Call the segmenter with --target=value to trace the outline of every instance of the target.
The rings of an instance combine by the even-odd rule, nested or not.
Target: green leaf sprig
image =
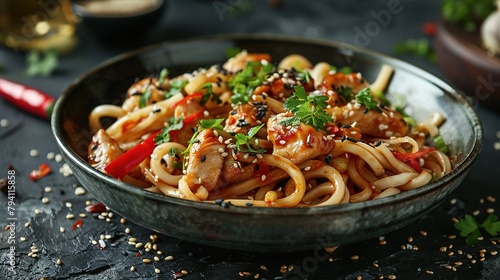
[[[256,149],[254,148],[250,145],[250,141],[265,124],[261,124],[261,125],[254,127],[253,127],[249,130],[248,135],[247,135],[240,133],[235,134],[236,144],[238,151],[242,152],[246,152],[263,153],[267,150],[263,149]]]
[[[234,76],[229,79],[228,86],[230,90],[232,90],[233,94],[231,97],[231,104],[245,104],[249,102],[251,94],[256,87],[260,86],[265,79],[275,70],[275,66],[271,63],[267,63],[263,64],[259,61],[252,61],[247,63],[246,67],[240,72]]]
[[[31,51],[27,53],[26,62],[27,60],[27,67],[25,71],[25,74],[30,77],[40,76],[47,77],[51,75],[57,66],[58,62],[57,52],[54,50],[49,50],[42,53],[35,51]]]
[[[287,125],[296,126],[302,123],[309,125],[316,129],[317,131],[322,130],[326,130],[325,125],[328,123],[333,121],[332,117],[326,112],[324,110],[327,106],[328,97],[323,95],[308,95],[302,86],[295,86],[294,91],[291,96],[287,98],[284,104],[284,109],[294,113],[294,116],[288,117],[281,121],[281,125],[289,126]]]
[[[472,246],[476,244],[481,236],[480,228],[482,228],[491,235],[494,236],[498,235],[500,232],[500,221],[498,221],[498,217],[496,215],[490,214],[483,223],[479,224],[475,218],[470,215],[466,215],[465,217],[454,224],[455,228],[459,230],[462,237],[466,237],[466,241],[467,245]]]
[[[367,110],[376,109],[378,106],[378,104],[373,97],[370,92],[370,88],[367,87],[359,91],[355,96],[357,101],[360,105],[365,106]]]
[[[162,129],[161,133],[156,136],[154,140],[156,145],[161,145],[159,144],[170,142],[170,136],[169,132],[174,130],[178,130],[182,129],[183,125],[183,118],[175,118],[171,117],[167,122],[167,125]]]
[[[213,102],[217,102],[215,103],[220,104],[222,103],[222,101],[218,95],[213,92],[212,85],[211,83],[204,83],[201,88],[206,90],[203,95],[201,99],[200,104],[203,105],[210,100]]]
[[[166,91],[164,98],[167,99],[168,99],[173,96],[182,91],[182,90],[188,83],[188,81],[186,80],[175,79],[170,81],[170,87],[168,91]]]

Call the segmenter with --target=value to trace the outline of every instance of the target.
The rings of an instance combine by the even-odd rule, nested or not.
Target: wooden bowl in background
[[[500,56],[492,56],[482,47],[481,40],[479,33],[472,33],[464,31],[456,25],[444,22],[440,22],[438,26],[438,31],[435,44],[438,65],[449,80],[453,84],[471,98],[474,106],[480,104],[496,111],[500,113]]]

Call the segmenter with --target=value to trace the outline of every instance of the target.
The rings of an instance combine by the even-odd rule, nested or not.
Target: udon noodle
[[[346,68],[338,69],[324,61],[314,65],[305,57],[293,54],[282,59],[277,66],[272,64],[270,55],[242,51],[222,64],[171,77],[166,69],[157,77],[148,77],[132,84],[121,107],[107,104],[96,107],[89,116],[89,123],[95,134],[89,147],[88,161],[93,167],[132,185],[160,194],[196,201],[208,201],[243,206],[286,207],[307,207],[360,202],[390,196],[420,187],[447,174],[452,168],[441,137],[441,147],[436,148],[432,140],[439,138],[439,127],[445,118],[438,113],[427,121],[417,123],[387,102],[383,94],[391,78],[393,69],[385,64],[374,83],[369,84],[359,72],[353,72]],[[104,128],[100,123],[103,118],[116,120],[109,126]]]

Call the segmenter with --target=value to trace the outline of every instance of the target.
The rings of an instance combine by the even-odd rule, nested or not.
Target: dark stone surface
[[[46,159],[47,152],[58,152],[47,121],[35,118],[13,107],[2,99],[0,103],[0,119],[9,119],[9,127],[0,129],[0,177],[6,177],[8,165],[12,165],[16,172],[15,214],[16,220],[8,220],[7,196],[0,194],[0,222],[2,229],[11,222],[16,222],[15,245],[7,242],[11,230],[0,230],[0,278],[25,279],[158,279],[174,279],[174,273],[185,270],[189,273],[179,278],[186,279],[339,279],[377,279],[394,275],[399,279],[500,279],[500,257],[489,252],[500,251],[499,237],[492,238],[484,232],[485,239],[473,247],[468,247],[453,226],[452,219],[479,210],[478,220],[484,220],[488,208],[499,210],[500,189],[496,175],[500,173],[500,151],[493,149],[494,142],[499,142],[500,117],[497,113],[481,108],[476,108],[484,127],[484,140],[483,149],[471,171],[460,187],[446,202],[413,224],[385,236],[386,244],[381,246],[378,239],[342,246],[326,257],[320,243],[317,250],[307,252],[284,254],[260,254],[231,251],[203,246],[159,235],[156,244],[163,253],[158,263],[152,259],[158,254],[128,245],[129,237],[134,237],[145,244],[154,232],[128,222],[122,224],[116,214],[107,222],[85,212],[85,201],[94,201],[90,195],[75,195],[74,190],[79,184],[72,176],[65,177],[57,171],[64,163]],[[319,1],[314,4],[304,1],[284,1],[280,7],[272,8],[265,2],[253,5],[248,1],[170,1],[159,25],[147,33],[143,41],[130,40],[130,44],[113,45],[100,43],[86,30],[79,30],[80,44],[73,52],[61,58],[57,72],[49,78],[29,78],[23,75],[25,55],[0,48],[0,60],[5,69],[0,76],[35,87],[57,97],[70,82],[102,61],[120,53],[151,43],[205,34],[236,32],[260,32],[293,34],[332,39],[355,44],[355,26],[363,29],[374,17],[369,13],[386,9],[389,1],[349,2],[332,4],[328,1]],[[421,38],[421,23],[438,17],[439,1],[401,1],[402,12],[392,15],[388,27],[381,27],[376,35],[370,37],[367,47],[390,53],[394,43],[410,38]],[[28,179],[29,172],[45,162],[52,167],[53,173],[35,183]],[[421,59],[406,58],[441,77],[441,72],[433,65]],[[232,10],[219,15],[214,7],[214,3],[233,3]],[[9,271],[8,256],[12,244],[15,250],[15,276]],[[101,249],[91,241],[100,239],[100,235],[110,235],[111,239],[105,239],[106,247]],[[32,244],[38,248],[38,258],[28,257]],[[83,219],[83,227],[72,230],[72,226],[77,219]],[[31,148],[39,151],[39,157],[30,157]],[[488,195],[498,198],[494,203],[485,200]],[[154,261],[149,264],[141,263],[144,256]],[[480,261],[480,252],[486,249],[484,261]],[[52,193],[43,192],[46,186],[52,186]],[[72,212],[76,217],[70,220],[65,217]],[[78,218],[79,213],[87,213],[87,218]],[[49,203],[42,203],[42,197],[49,197]],[[445,253],[438,250],[443,246],[449,247]],[[168,255],[174,256],[170,262],[163,259]],[[153,268],[160,268],[161,274],[156,274]],[[57,258],[62,260],[62,265],[56,265]],[[73,205],[70,209],[65,205],[68,201]],[[458,199],[455,204],[448,203],[452,199]],[[60,232],[59,227],[65,227],[65,233]],[[136,269],[135,273],[130,271],[132,264]],[[125,228],[130,228],[130,234],[125,233]],[[240,271],[250,275],[239,276]],[[41,213],[35,215],[35,209],[39,209]],[[448,264],[457,270],[447,269]],[[280,272],[284,265],[286,273]],[[140,251],[143,257],[135,256]],[[428,232],[425,237],[420,231]],[[353,255],[360,257],[353,261]]]

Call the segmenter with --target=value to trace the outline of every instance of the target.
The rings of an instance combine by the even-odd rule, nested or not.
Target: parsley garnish
[[[53,71],[56,67],[58,63],[57,52],[54,50],[48,50],[42,54],[36,51],[30,51],[27,55],[26,59],[28,65],[26,71],[25,69],[25,74],[30,77],[39,76],[47,77],[51,75]]]
[[[298,70],[297,74],[296,72],[296,77],[302,79],[306,81],[306,83],[309,83],[311,78],[310,75],[309,71],[307,70]]]
[[[180,79],[176,80],[170,81],[170,88],[165,94],[165,99],[168,99],[181,91],[188,83],[188,81],[186,80],[181,80]]]
[[[206,103],[209,99],[213,102],[217,102],[217,104],[221,104],[222,102],[218,95],[213,92],[211,83],[204,83],[201,88],[206,90],[203,95],[201,99],[200,104],[202,105],[206,104]]]
[[[284,107],[285,109],[294,113],[294,116],[286,118],[280,122],[287,127],[288,125],[297,126],[301,122],[311,126],[318,131],[321,129],[325,130],[325,125],[329,122],[333,121],[332,117],[323,109],[327,107],[327,104],[328,97],[323,95],[310,95],[308,96],[305,90],[302,86],[295,86],[294,91],[290,97],[285,100]]]
[[[160,86],[161,88],[161,86],[164,82],[169,73],[169,72],[167,68],[163,68],[160,73],[158,81]]]
[[[142,108],[146,106],[149,101],[151,97],[152,92],[150,88],[150,86],[149,84],[146,88],[145,92],[139,97],[139,108]]]
[[[496,215],[490,214],[482,224],[479,224],[475,218],[470,215],[466,215],[465,218],[454,224],[455,228],[459,230],[462,237],[466,237],[466,241],[467,245],[472,246],[478,242],[478,238],[482,236],[481,235],[480,228],[482,228],[487,231],[490,235],[495,236],[500,233],[500,221],[498,221],[498,217]]]
[[[241,49],[237,47],[233,47],[226,49],[226,55],[227,59],[229,59],[235,56],[242,51],[241,50]]]
[[[161,133],[156,136],[154,140],[156,145],[161,145],[159,144],[170,142],[170,137],[169,132],[173,130],[178,130],[182,129],[183,125],[183,119],[181,118],[170,118],[168,121],[168,126],[164,127],[161,132]]]
[[[352,88],[347,86],[348,87],[344,87],[342,86],[338,88],[338,94],[343,97],[345,98],[346,102],[347,102],[351,101],[353,97]]]
[[[235,134],[236,144],[238,151],[242,152],[246,152],[263,153],[267,150],[263,149],[255,149],[251,146],[249,142],[256,134],[265,124],[261,124],[261,125],[254,127],[253,127],[249,130],[248,135],[247,135],[240,133]]]
[[[346,66],[342,67],[339,69],[337,67],[333,66],[331,67],[331,71],[339,72],[345,74],[350,74],[352,73],[352,69],[350,67]]]
[[[251,94],[256,87],[260,86],[270,73],[274,71],[275,67],[272,63],[263,64],[258,61],[252,61],[247,63],[246,68],[233,77],[231,77],[228,83],[229,89],[231,89],[233,93],[231,99],[232,104],[244,104],[249,102]]]
[[[359,91],[355,96],[357,101],[360,105],[364,106],[369,110],[374,109],[378,107],[378,103],[374,100],[373,96],[370,93],[370,88],[367,87]]]

